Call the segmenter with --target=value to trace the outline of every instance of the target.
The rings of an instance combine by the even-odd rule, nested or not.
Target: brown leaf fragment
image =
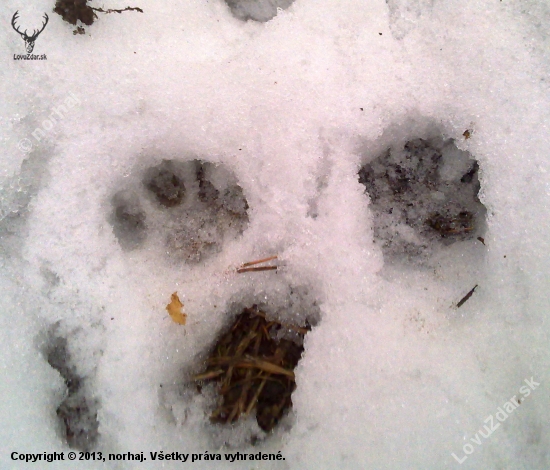
[[[180,299],[175,291],[171,296],[171,302],[165,307],[174,322],[185,326],[186,322],[187,316],[182,310],[184,306]]]

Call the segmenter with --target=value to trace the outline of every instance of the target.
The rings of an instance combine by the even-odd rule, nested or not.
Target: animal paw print
[[[150,241],[162,239],[163,251],[168,253],[170,257],[193,263],[199,262],[221,251],[225,240],[239,236],[248,224],[248,203],[234,174],[223,165],[196,159],[191,161],[165,160],[145,171],[138,187],[125,189],[116,193],[112,199],[113,209],[110,220],[115,235],[121,247],[125,250],[133,250],[143,247]]]

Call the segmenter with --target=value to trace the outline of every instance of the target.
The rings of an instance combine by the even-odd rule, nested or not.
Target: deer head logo
[[[49,20],[48,15],[44,12],[44,17],[45,21],[42,26],[40,30],[34,30],[34,32],[31,36],[27,35],[27,30],[21,32],[17,27],[15,23],[18,18],[18,11],[16,11],[12,18],[11,24],[15,31],[20,34],[24,41],[25,41],[27,53],[32,53],[36,39],[46,26]]]

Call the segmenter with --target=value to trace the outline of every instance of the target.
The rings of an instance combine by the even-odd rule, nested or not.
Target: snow
[[[0,10],[5,25],[19,9],[21,26],[30,30],[46,11],[51,20],[36,41],[34,54],[47,54],[47,61],[11,60],[25,51],[22,39],[8,27],[0,52],[6,60],[2,75],[0,211],[1,468],[175,468],[182,463],[66,462],[28,464],[10,459],[11,454],[71,451],[56,411],[68,396],[67,376],[79,381],[78,397],[89,409],[79,422],[89,433],[90,449],[104,453],[151,452],[280,452],[286,460],[273,462],[193,462],[195,468],[329,469],[478,468],[546,469],[550,467],[549,320],[550,227],[549,97],[548,93],[550,10],[545,1],[310,0],[250,2],[159,1],[136,5],[145,11],[104,14],[81,35],[53,11],[53,0],[37,0],[30,6],[6,0]],[[191,380],[220,332],[242,308],[256,303],[288,323],[313,325],[297,370],[292,411],[269,436],[261,432],[252,418],[231,428],[210,425],[208,416],[214,397],[198,393]],[[417,218],[413,224],[386,217],[359,181],[359,171],[391,149],[392,163],[403,163],[405,144],[418,138],[446,146],[438,175],[448,186],[404,192]],[[440,236],[424,238],[422,221],[442,202],[475,160],[478,164],[480,220],[453,243]],[[491,436],[477,444],[471,440],[491,416],[531,378],[540,384]],[[172,184],[161,169],[170,167],[183,183],[182,206],[163,206],[149,184]],[[276,255],[278,271],[235,273],[241,263]],[[185,327],[172,322],[164,308],[176,290],[188,316]],[[113,0],[95,7],[124,8],[128,3]],[[459,309],[456,304],[477,284],[478,288]],[[196,173],[202,164],[208,192]],[[384,204],[396,202],[385,188]],[[468,456],[462,448],[470,442],[475,450]]]

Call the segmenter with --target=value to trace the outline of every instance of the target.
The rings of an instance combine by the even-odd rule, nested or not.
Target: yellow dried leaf
[[[187,315],[181,310],[184,306],[180,300],[176,291],[171,296],[171,302],[165,307],[174,322],[185,326]]]

